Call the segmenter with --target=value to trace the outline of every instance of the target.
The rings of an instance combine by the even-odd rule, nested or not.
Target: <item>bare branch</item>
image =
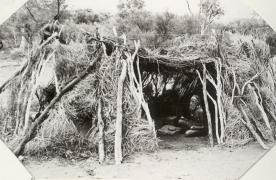
[[[243,95],[245,90],[246,86],[249,84],[255,79],[263,73],[264,72],[259,72],[261,73],[258,73],[255,75],[250,79],[246,82],[245,83],[242,87],[241,91],[241,95]]]
[[[37,23],[38,23],[38,22],[34,15],[31,11],[29,7],[25,5],[25,7],[34,21]]]
[[[190,8],[190,4],[189,4],[188,0],[186,0],[188,10],[192,17],[193,15],[193,14]]]

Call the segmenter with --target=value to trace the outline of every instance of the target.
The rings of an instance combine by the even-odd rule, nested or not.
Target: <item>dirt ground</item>
[[[31,174],[36,178],[64,178],[83,179],[87,178],[96,179],[172,179],[199,180],[204,178],[206,180],[232,180],[237,179],[249,168],[266,153],[258,144],[254,143],[248,145],[244,147],[234,148],[217,147],[211,148],[208,146],[208,142],[206,138],[187,138],[180,134],[179,135],[163,137],[160,139],[164,140],[160,144],[160,150],[153,153],[136,153],[132,158],[127,158],[122,165],[114,165],[114,161],[108,161],[103,165],[99,165],[96,160],[90,159],[76,162],[64,160],[53,159],[41,162],[37,160],[26,160],[24,163]]]

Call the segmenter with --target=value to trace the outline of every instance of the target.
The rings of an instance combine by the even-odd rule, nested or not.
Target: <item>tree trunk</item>
[[[117,100],[117,112],[116,123],[115,142],[115,148],[114,146],[115,152],[115,160],[116,164],[121,164],[122,162],[122,130],[123,112],[122,106],[123,104],[123,87],[126,76],[127,68],[127,64],[124,60],[122,63],[122,71],[118,81],[118,85]]]

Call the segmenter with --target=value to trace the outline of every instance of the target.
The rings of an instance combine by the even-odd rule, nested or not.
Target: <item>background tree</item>
[[[201,35],[204,35],[209,26],[214,22],[215,18],[217,18],[223,15],[224,15],[224,10],[222,9],[218,0],[201,0],[200,3],[200,13],[202,20],[201,31]]]
[[[255,16],[251,18],[247,18],[236,20],[227,24],[227,29],[232,32],[235,33],[239,33],[243,35],[251,35],[256,38],[265,40],[267,36],[274,33],[274,30],[262,19],[256,16]]]
[[[185,15],[183,16],[175,16],[174,21],[173,19],[174,26],[173,33],[180,36],[183,35],[188,34],[186,35],[200,34],[201,24],[200,18],[198,16],[192,15]]]
[[[145,11],[144,6],[145,8],[145,4],[143,0],[120,0],[119,4],[117,5],[118,11],[117,17],[116,19],[118,30],[122,33],[123,33],[131,31],[131,29],[136,28],[140,29],[142,31],[146,31],[150,29],[151,25],[152,22],[149,20],[151,16],[149,12]]]
[[[175,15],[171,13],[167,12],[163,13],[165,14],[159,15],[157,16],[155,22],[156,26],[155,24],[155,29],[157,33],[163,36],[164,36],[168,37],[172,32],[174,24],[173,21],[175,17]]]
[[[117,7],[119,11],[118,15],[123,18],[125,18],[129,15],[133,13],[134,13],[144,10],[145,4],[146,3],[142,0],[120,0],[120,1]]]
[[[54,19],[59,13],[59,21],[65,21],[68,17],[68,13],[66,13],[66,9],[67,5],[65,4],[65,0],[30,0],[17,11],[5,22],[1,26],[0,30],[0,34],[3,38],[5,43],[8,47],[15,47],[19,46],[19,42],[22,42],[22,38],[25,38],[30,45],[31,45],[33,41],[38,34],[39,30],[46,24],[50,21]]]
[[[91,9],[79,9],[73,12],[72,13],[72,18],[74,22],[74,23],[79,24],[91,24],[100,23],[110,18],[110,15],[106,13],[96,13],[91,10]]]

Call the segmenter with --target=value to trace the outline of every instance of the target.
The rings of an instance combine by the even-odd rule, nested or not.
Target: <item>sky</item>
[[[146,9],[152,12],[159,13],[166,11],[174,12],[179,15],[188,14],[188,10],[187,5],[185,0],[144,0]],[[221,17],[219,21],[222,22],[227,22],[232,21],[239,18],[246,18],[252,16],[252,10],[248,7],[240,0],[220,0],[222,8],[226,11],[224,17]],[[67,0],[69,7],[73,9],[84,8],[88,8],[93,10],[96,12],[108,12],[117,13],[117,5],[119,2],[119,0]],[[200,9],[198,7],[200,0],[188,0],[190,6],[193,13],[197,13]]]
[[[0,24],[1,24],[6,20],[19,8],[24,4],[26,0],[0,0],[1,4],[0,17]]]

